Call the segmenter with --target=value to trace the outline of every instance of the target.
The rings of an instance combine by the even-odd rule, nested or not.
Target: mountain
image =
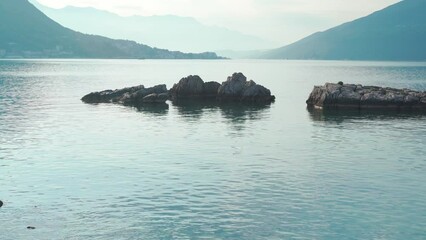
[[[257,37],[244,34],[221,27],[203,25],[193,18],[169,15],[161,16],[136,16],[124,17],[108,12],[92,8],[67,7],[60,9],[55,9],[44,6],[32,0],[36,7],[51,18],[64,26],[86,33],[96,34],[113,38],[125,38],[148,44],[170,49],[177,49],[183,51],[197,52],[209,50],[212,51],[228,49],[239,50],[267,49],[278,45]]]
[[[26,0],[0,0],[0,58],[15,58],[19,57],[30,58],[119,58],[141,59],[146,58],[160,59],[164,58],[171,59],[202,58],[218,58],[215,53],[189,54],[154,48],[128,40],[113,40],[106,37],[84,34],[74,31],[64,27],[49,18]]]
[[[325,31],[316,33],[288,46],[266,52],[260,55],[261,58],[282,59],[313,59],[336,60],[379,60],[402,61],[421,61],[426,60],[426,0],[405,0],[370,15]]]

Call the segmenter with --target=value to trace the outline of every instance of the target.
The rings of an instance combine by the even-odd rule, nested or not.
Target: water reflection
[[[147,113],[155,115],[164,115],[168,114],[169,106],[168,104],[164,103],[159,103],[155,104],[147,104],[135,107],[140,112]]]
[[[231,125],[232,129],[239,131],[244,130],[247,122],[252,121],[259,120],[264,118],[268,115],[271,105],[272,104],[254,104],[232,103],[219,103],[213,100],[211,101],[206,100],[200,101],[190,101],[186,100],[186,101],[173,102],[172,105],[177,111],[177,115],[182,119],[190,120],[194,120],[198,121],[204,117],[209,118],[213,117],[214,114],[219,114],[225,123]]]
[[[307,110],[309,114],[310,119],[315,122],[336,123],[338,124],[346,121],[355,120],[390,120],[413,119],[423,119],[426,115],[426,111],[419,110],[413,109],[388,109],[384,110],[376,109],[367,109],[363,110],[355,109],[347,109],[343,110],[335,109],[317,109],[308,107]]]
[[[247,121],[248,120],[257,120],[261,119],[264,115],[264,113],[268,111],[270,109],[271,105],[272,104],[249,104],[235,103],[232,103],[228,104],[223,104],[219,105],[219,107],[221,111],[221,113],[224,118],[229,120],[234,123],[243,122]]]
[[[197,120],[201,118],[202,117],[204,112],[213,111],[217,110],[217,104],[215,101],[203,100],[178,100],[180,101],[175,101],[171,103],[173,107],[177,110],[178,115],[182,118]]]
[[[234,131],[239,132],[243,131],[247,126],[247,122],[257,121],[267,117],[266,116],[270,113],[269,112],[271,104],[250,104],[232,103],[230,104],[224,104],[219,106],[222,117],[224,118],[227,124],[229,124]]]

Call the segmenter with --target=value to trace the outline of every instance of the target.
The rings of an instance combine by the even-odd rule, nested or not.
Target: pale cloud
[[[261,36],[266,39],[272,40],[280,44],[289,43],[316,31],[322,30],[361,17],[395,3],[400,0],[359,0],[355,1],[349,0],[237,0],[37,0],[42,4],[52,7],[59,8],[66,6],[92,7],[113,12],[124,16],[133,15],[176,15],[193,17],[206,24],[223,26],[249,34]]]

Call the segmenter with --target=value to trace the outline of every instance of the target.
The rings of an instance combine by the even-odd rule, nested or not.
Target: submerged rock
[[[339,84],[327,83],[323,86],[315,86],[308,99],[306,102],[308,106],[320,108],[402,108],[422,108],[426,109],[426,92],[423,92],[406,89],[385,88],[374,86],[366,86],[351,84]]]
[[[165,103],[168,98],[168,91],[166,85],[158,85],[150,88],[146,88],[142,85],[128,88],[113,90],[107,90],[99,92],[93,92],[83,97],[82,101],[86,103],[120,103],[120,104],[137,106],[146,103]]]

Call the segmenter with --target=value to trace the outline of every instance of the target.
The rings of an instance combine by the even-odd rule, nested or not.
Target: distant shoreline
[[[410,61],[388,60],[328,60],[324,59],[320,60],[321,59],[315,60],[311,59],[307,60],[301,59],[262,59],[240,58],[228,58],[206,59],[201,58],[199,59],[196,58],[192,59],[185,58],[167,59],[161,59],[157,58],[147,59],[149,58],[144,59],[130,58],[1,58],[0,56],[0,61],[20,61],[25,60],[32,61],[37,60],[35,61],[49,60],[72,61],[85,60],[116,61],[123,60],[146,61],[150,61],[154,60],[163,61],[181,61],[190,60],[213,61],[219,61],[223,60],[230,61],[247,61],[254,62],[258,61],[269,62],[310,62],[315,63],[313,62],[319,63],[317,62],[332,63],[334,62],[339,63],[346,63],[350,62],[357,63],[402,63],[406,64],[415,63],[419,64],[420,63],[424,63],[426,67],[426,60],[420,61],[416,61],[414,60]]]

